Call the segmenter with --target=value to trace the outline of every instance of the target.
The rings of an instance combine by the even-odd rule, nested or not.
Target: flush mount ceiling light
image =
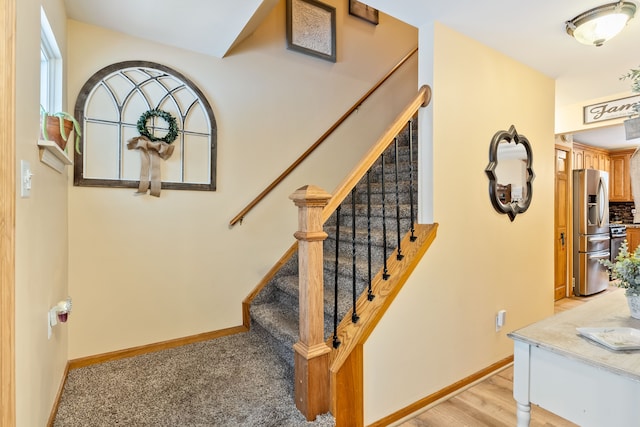
[[[636,3],[621,1],[604,5],[591,9],[566,22],[566,30],[568,34],[572,36],[581,43],[588,45],[600,46],[605,42],[621,32],[629,20],[633,18],[636,10]]]

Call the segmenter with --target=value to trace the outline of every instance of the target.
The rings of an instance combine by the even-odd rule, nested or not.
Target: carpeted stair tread
[[[395,190],[396,184],[394,179],[385,180],[384,184],[385,196],[395,195]],[[372,194],[382,193],[382,181],[376,181],[370,183],[370,190]],[[398,182],[398,186],[401,191],[408,191],[410,180],[401,176]],[[356,189],[356,193],[361,193],[366,195],[367,188],[366,183],[363,187]],[[413,182],[415,187],[416,179],[414,176]]]
[[[389,242],[397,243],[397,222],[395,217],[393,218],[386,218],[385,226],[386,224],[387,247],[389,247]],[[347,243],[342,237],[347,229],[350,235],[351,231],[351,218],[348,218],[345,222],[340,225],[341,230],[340,231],[341,246],[343,246],[343,242]],[[409,230],[411,223],[410,217],[402,217],[400,220],[400,226],[402,235]],[[371,224],[372,230],[377,229],[382,234],[382,217],[371,217]],[[356,216],[356,228],[362,230],[366,230],[368,224],[366,217]],[[328,237],[327,240],[327,246],[332,248],[335,247],[335,235]],[[382,248],[383,244],[378,244],[377,247]],[[364,245],[367,242],[359,242]]]
[[[251,314],[256,321],[260,323],[264,327],[274,327],[281,333],[276,337],[293,345],[298,339],[298,314],[292,309],[275,301],[251,307]]]
[[[353,270],[352,255],[338,255],[338,277],[340,286],[344,286],[346,283],[349,287],[352,282],[351,278]],[[335,252],[329,260],[325,255],[324,262],[324,276],[325,288],[327,284],[333,287],[335,279]],[[363,256],[356,256],[356,261],[355,265],[356,271],[357,283],[361,283],[365,281],[368,275],[368,260]],[[380,267],[372,269],[374,275]],[[391,256],[391,251],[389,251],[387,255]]]
[[[346,248],[350,251],[352,247],[353,234],[352,231],[351,223],[346,225],[341,223],[340,230],[340,237],[339,242],[341,251]],[[325,248],[329,248],[333,251],[335,250],[336,234],[337,227],[334,225],[329,226],[325,226],[324,229],[328,236],[324,243]],[[382,248],[384,244],[384,236],[381,228],[372,228],[370,232],[371,243],[372,247]],[[357,245],[364,246],[368,246],[369,233],[365,226],[361,227],[356,226],[356,239]],[[387,236],[387,247],[395,247],[394,241]]]
[[[356,193],[355,197],[356,203],[366,205],[368,201],[373,205],[381,205],[383,196],[382,192],[374,189],[372,183],[372,190],[368,197],[366,191]],[[400,204],[409,204],[411,200],[411,196],[407,190],[402,189],[399,195]],[[345,200],[343,209],[346,211],[351,209],[351,193]],[[389,202],[389,198],[393,197],[392,201],[395,205],[395,190],[391,193],[385,193],[385,201]],[[414,203],[417,201],[417,193],[414,189],[413,199]]]
[[[384,209],[385,217],[394,219],[397,217],[396,200],[395,195],[394,195],[386,199],[387,204]],[[360,203],[356,203],[355,208],[355,212],[356,216],[364,217],[365,221],[369,209],[367,204]],[[341,224],[350,225],[350,222],[344,220],[345,218],[352,219],[352,205],[348,205],[348,209],[342,209],[340,216]],[[383,209],[381,204],[372,204],[370,209],[372,218],[381,218],[383,215]],[[399,204],[400,217],[408,217],[410,213],[411,208],[409,204],[403,204]]]
[[[284,276],[279,278],[273,282],[277,289],[283,292],[296,297],[297,298],[299,294],[299,276],[295,275]]]
[[[290,301],[295,305],[290,307],[297,317],[299,304],[298,298],[299,294],[298,285],[298,276],[285,276],[274,282],[275,285],[280,293],[275,297],[281,305],[283,300]],[[329,318],[333,319],[334,309],[335,287],[333,278],[325,278],[323,297],[324,297],[325,319]],[[352,298],[352,282],[346,285],[343,283],[338,288],[338,311],[340,319],[351,308]],[[367,286],[367,283],[359,282],[356,286],[357,291],[355,295],[360,295]],[[345,281],[352,279],[349,277],[341,279]],[[282,298],[283,294],[288,297]],[[296,324],[299,319],[296,318]]]

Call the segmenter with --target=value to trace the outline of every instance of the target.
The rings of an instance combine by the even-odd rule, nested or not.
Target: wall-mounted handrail
[[[266,188],[243,209],[230,221],[230,226],[234,226],[236,223],[241,222],[248,212],[250,211],[278,185],[318,147],[356,110],[387,80],[412,56],[419,50],[416,47],[404,57],[383,77],[368,91],[350,108],[313,144]]]

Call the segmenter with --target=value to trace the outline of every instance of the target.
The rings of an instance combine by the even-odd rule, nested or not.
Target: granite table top
[[[576,328],[631,328],[640,329],[640,320],[631,317],[623,289],[616,289],[611,292],[570,310],[551,316],[540,321],[512,332],[507,335],[514,340],[524,342],[530,345],[546,349],[550,351],[630,378],[640,382],[640,350],[613,350],[592,340],[582,336],[577,332]]]

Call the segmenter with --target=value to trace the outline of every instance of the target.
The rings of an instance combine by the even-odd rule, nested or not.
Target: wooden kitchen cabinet
[[[599,153],[598,155],[599,169],[605,171],[610,172],[610,157],[608,154],[604,153]]]
[[[610,192],[609,197],[609,201],[622,202],[633,201],[631,190],[630,167],[630,159],[635,150],[635,149],[610,152],[610,166],[611,170],[609,176],[610,183],[609,188]]]
[[[598,159],[597,154],[590,150],[584,150],[583,159],[583,164],[585,169],[599,169],[598,166]]]
[[[584,167],[584,150],[576,147],[575,143],[572,150],[573,156],[572,169],[583,169]]]
[[[628,247],[630,252],[633,252],[638,245],[640,245],[640,228],[635,228],[627,227],[626,231],[627,233],[627,237]]]
[[[586,145],[581,144],[577,142],[573,144],[572,152],[573,150],[573,169],[593,169],[604,170],[608,172],[610,171],[610,158],[607,151]]]

